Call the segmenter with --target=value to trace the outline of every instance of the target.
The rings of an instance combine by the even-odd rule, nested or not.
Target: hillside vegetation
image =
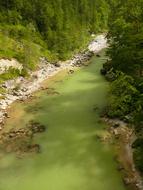
[[[0,0],[0,57],[7,57],[9,58],[13,57],[19,60],[27,68],[33,69],[36,65],[40,56],[47,56],[49,60],[56,60],[60,59],[64,60],[68,58],[73,55],[73,53],[77,51],[85,46],[89,40],[91,33],[97,33],[107,29],[108,15],[109,10],[107,2],[104,0],[97,1],[91,0],[53,0],[34,0],[8,0],[4,1]]]
[[[135,131],[138,138],[133,145],[134,151],[134,156],[137,167],[143,172],[143,0],[128,0],[124,1],[122,0],[114,1],[114,2],[109,20],[109,29],[108,38],[110,46],[108,50],[108,54],[110,59],[104,66],[103,73],[106,74],[106,78],[112,82],[111,85],[109,103],[107,110],[108,116],[112,118],[119,118],[135,126]]]

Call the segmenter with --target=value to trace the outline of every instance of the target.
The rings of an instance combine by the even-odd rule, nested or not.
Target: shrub
[[[109,100],[108,115],[111,117],[118,117],[124,119],[126,115],[130,114],[135,110],[136,106],[136,101],[137,101],[139,96],[139,92],[136,88],[135,86],[135,82],[133,78],[122,73],[121,73],[116,80],[111,83],[110,94]]]

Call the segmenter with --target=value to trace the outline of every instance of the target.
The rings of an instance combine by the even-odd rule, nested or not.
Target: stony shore
[[[11,104],[17,100],[24,100],[31,96],[32,93],[36,91],[41,88],[41,83],[45,80],[63,70],[68,69],[71,73],[74,68],[82,65],[87,61],[95,54],[107,47],[107,41],[104,34],[103,35],[99,35],[93,40],[90,43],[87,49],[80,53],[76,55],[70,60],[64,62],[60,62],[53,64],[49,63],[45,58],[40,58],[39,69],[36,71],[31,73],[29,78],[27,79],[20,77],[16,79],[4,82],[6,83],[1,86],[5,89],[6,93],[4,94],[4,98],[1,98],[0,103],[0,130],[2,129],[4,125],[4,121],[8,116],[7,109]]]
[[[5,118],[9,117],[7,112],[7,108],[9,108],[13,102],[17,100],[21,100],[23,101],[31,96],[33,92],[34,92],[41,88],[41,83],[45,80],[55,75],[62,70],[66,70],[70,73],[74,72],[74,68],[82,66],[86,62],[91,59],[94,54],[98,54],[98,52],[107,47],[107,41],[104,35],[99,35],[91,42],[86,50],[76,55],[70,60],[64,62],[60,62],[52,64],[48,62],[44,57],[40,59],[39,69],[36,71],[31,73],[29,78],[27,79],[20,77],[14,80],[7,81],[3,84],[3,88],[5,88],[6,92],[3,99],[0,100],[0,130],[3,130]],[[132,144],[134,141],[135,137],[132,129],[129,128],[126,123],[118,120],[112,120],[108,118],[103,118],[103,121],[110,125],[110,133],[114,135],[116,139],[117,155],[117,160],[119,164],[118,170],[120,170],[123,174],[123,180],[126,185],[131,189],[136,190],[142,190],[143,188],[142,180],[138,172],[135,167],[133,159],[133,155]],[[15,147],[15,143],[17,143],[17,139],[25,139],[25,134],[29,141],[29,136],[27,136],[27,132],[29,134],[33,134],[29,130],[25,133],[25,129],[21,129],[19,130],[15,130],[8,133],[3,133],[0,139],[5,146],[9,151]],[[38,152],[40,147],[36,144],[22,147],[22,150],[16,149],[19,155],[23,150],[29,152]],[[11,135],[13,135],[11,141],[7,141],[7,136],[11,138]],[[14,137],[14,144],[13,142]],[[11,146],[8,145],[11,144]]]
[[[117,169],[121,171],[123,176],[123,181],[125,185],[129,187],[129,189],[138,190],[142,190],[143,188],[143,183],[140,174],[136,168],[135,165],[133,157],[133,152],[132,145],[136,138],[133,128],[129,127],[127,123],[124,122],[117,119],[110,119],[105,117],[101,119],[110,126],[109,131],[113,136],[116,140],[115,144],[115,148],[117,153],[116,161],[117,161],[119,165]]]

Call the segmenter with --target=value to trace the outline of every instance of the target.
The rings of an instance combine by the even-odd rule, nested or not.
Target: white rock
[[[0,59],[0,74],[4,73],[5,72],[11,67],[17,69],[22,70],[23,67],[22,64],[20,64],[17,60],[13,59],[9,60],[10,59]]]
[[[99,35],[99,37],[98,35],[92,43],[91,41],[91,43],[88,47],[89,50],[95,53],[99,52],[100,50],[107,47],[107,38],[106,40],[105,35]]]

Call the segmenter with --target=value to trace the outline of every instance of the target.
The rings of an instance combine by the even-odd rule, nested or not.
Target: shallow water
[[[37,93],[35,99],[26,103],[15,103],[10,111],[11,118],[6,121],[6,129],[13,127],[24,127],[27,122],[31,119],[38,121],[47,126],[47,131],[44,133],[37,136],[35,142],[40,144],[42,149],[40,154],[29,156],[22,159],[18,159],[13,155],[5,155],[5,157],[0,160],[0,190],[81,190],[125,190],[120,173],[116,170],[117,166],[114,160],[114,155],[112,146],[107,143],[100,142],[97,138],[97,135],[102,135],[106,134],[106,126],[99,121],[99,115],[101,111],[106,104],[106,95],[108,88],[108,84],[99,73],[100,69],[102,65],[104,56],[100,58],[93,57],[90,65],[77,71],[72,75],[68,76],[64,74],[60,74],[55,77],[49,82],[44,84],[46,86],[54,87],[59,94],[48,94],[47,90]]]

